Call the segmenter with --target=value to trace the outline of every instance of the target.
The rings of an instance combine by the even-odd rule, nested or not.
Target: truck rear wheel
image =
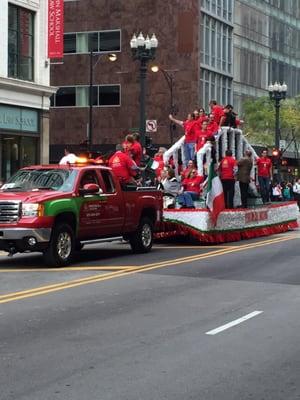
[[[58,223],[53,229],[50,242],[48,247],[44,254],[44,259],[46,264],[50,266],[60,267],[69,264],[71,261],[74,253],[75,243],[75,238],[74,233],[72,228],[69,224],[63,223]]]
[[[152,247],[153,239],[153,223],[149,218],[145,217],[143,217],[140,222],[138,229],[134,233],[130,235],[129,240],[133,252],[138,253],[146,253],[150,251]]]

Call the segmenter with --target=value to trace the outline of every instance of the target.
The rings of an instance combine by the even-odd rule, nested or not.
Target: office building
[[[92,105],[92,118],[93,134],[91,148],[98,150],[110,149],[124,137],[124,131],[139,130],[139,63],[132,60],[129,43],[133,33],[156,34],[159,42],[154,63],[171,75],[172,89],[162,73],[152,73],[149,65],[147,79],[146,118],[157,120],[158,130],[151,135],[156,144],[169,144],[172,136],[176,139],[183,133],[181,129],[171,132],[168,117],[171,103],[177,112],[177,118],[182,119],[197,106],[204,106],[207,111],[209,100],[215,99],[222,104],[231,103],[241,113],[243,100],[251,96],[255,98],[267,94],[268,84],[273,81],[285,81],[289,87],[287,96],[296,96],[300,91],[299,73],[300,59],[299,49],[300,39],[300,0],[251,0],[193,0],[183,1],[109,0],[65,1],[65,43],[63,60],[51,66],[51,84],[60,88],[52,99],[51,116],[51,154],[54,161],[62,154],[64,146],[70,145],[76,150],[89,139],[90,110]],[[113,64],[106,56],[111,53],[117,54],[117,60]],[[92,86],[92,103],[89,95]]]
[[[47,55],[47,2],[36,0],[0,0],[0,106],[0,177],[6,181],[16,170],[23,166],[49,161],[49,109],[50,103],[49,99],[55,90],[49,86],[50,70]]]

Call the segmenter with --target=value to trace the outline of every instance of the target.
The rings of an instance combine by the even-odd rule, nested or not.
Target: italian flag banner
[[[214,225],[216,225],[217,219],[220,212],[225,209],[224,195],[221,181],[215,171],[213,161],[211,161],[209,169],[208,181],[207,186],[207,191],[206,204],[209,209],[211,213],[211,217]]]

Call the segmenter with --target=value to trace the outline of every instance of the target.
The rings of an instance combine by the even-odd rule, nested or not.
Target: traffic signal
[[[145,146],[146,148],[151,147],[152,143],[152,138],[150,136],[146,135],[145,138]]]

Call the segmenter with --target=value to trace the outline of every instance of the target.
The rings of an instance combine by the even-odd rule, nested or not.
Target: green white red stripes
[[[225,208],[223,189],[221,181],[217,175],[214,169],[214,164],[212,161],[210,164],[209,171],[207,189],[207,193],[206,204],[211,213],[211,217],[214,224],[216,224],[219,213]]]

